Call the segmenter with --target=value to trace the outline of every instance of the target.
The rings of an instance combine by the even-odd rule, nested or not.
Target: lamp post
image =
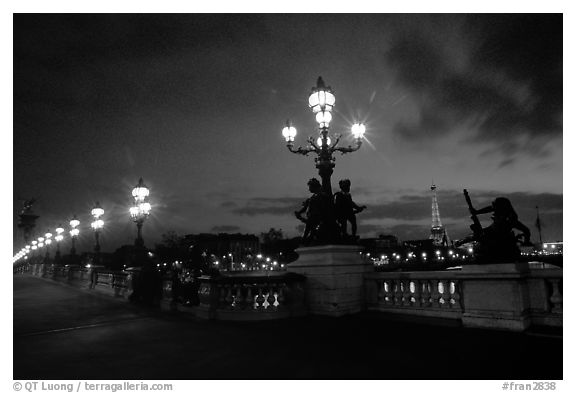
[[[79,230],[77,227],[79,226],[80,222],[76,217],[76,215],[74,215],[72,220],[69,223],[71,229],[69,233],[71,237],[71,251],[70,251],[72,256],[75,256],[76,252],[75,243],[76,239],[79,234]]]
[[[149,195],[149,189],[145,185],[142,178],[140,178],[138,183],[132,191],[132,195],[134,199],[133,205],[129,210],[131,218],[136,223],[137,229],[137,237],[135,241],[136,248],[143,248],[144,244],[142,236],[142,229],[144,222],[149,215],[151,210],[151,206],[147,199]]]
[[[99,218],[104,214],[104,210],[100,206],[98,201],[95,205],[91,212],[92,217],[93,215],[94,221],[90,224],[93,230],[95,235],[95,245],[94,249],[95,253],[94,264],[98,264],[100,259],[100,250],[99,235],[104,225],[104,221]]]
[[[332,153],[338,152],[344,154],[356,151],[361,147],[363,137],[366,129],[364,124],[357,123],[352,126],[351,130],[355,143],[346,147],[338,145],[343,135],[333,134],[334,142],[329,135],[329,129],[332,118],[332,113],[335,103],[335,97],[330,87],[325,86],[324,81],[319,76],[316,86],[312,88],[312,92],[309,97],[309,106],[316,117],[319,129],[319,135],[317,139],[309,136],[306,147],[294,148],[294,142],[297,131],[288,120],[282,134],[286,141],[288,150],[293,153],[307,156],[312,153],[316,154],[315,163],[322,182],[322,190],[328,196],[327,200],[333,205],[331,182],[331,176],[336,163]],[[335,223],[332,206],[325,210],[333,212],[322,219],[319,232],[324,232],[324,242],[339,242],[339,236],[338,231],[334,231]]]
[[[45,240],[46,250],[45,258],[46,264],[49,260],[49,252],[50,246],[52,242],[52,233],[48,232],[43,236],[45,236]]]
[[[60,247],[60,243],[63,239],[64,238],[62,234],[64,231],[61,224],[55,229],[56,235],[54,238],[56,242],[56,249],[55,262],[60,263],[61,258]]]

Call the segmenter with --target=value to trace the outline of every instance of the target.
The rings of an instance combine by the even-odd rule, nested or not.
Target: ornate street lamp
[[[90,224],[93,230],[95,235],[95,245],[94,249],[95,253],[94,264],[98,264],[100,259],[100,250],[99,235],[104,225],[104,221],[99,218],[104,214],[104,210],[100,206],[98,201],[95,205],[91,212],[92,217],[93,215],[94,221]]]
[[[325,86],[324,81],[319,76],[316,87],[312,87],[312,92],[309,97],[309,106],[316,117],[319,129],[319,135],[317,139],[309,137],[307,141],[307,146],[294,148],[294,142],[297,131],[288,120],[282,132],[290,152],[297,154],[306,155],[313,153],[317,155],[315,159],[317,169],[322,181],[322,190],[328,197],[329,203],[333,203],[332,199],[331,176],[335,166],[333,152],[339,152],[343,154],[350,153],[360,149],[366,128],[364,124],[357,123],[352,126],[351,131],[355,141],[355,146],[338,147],[342,134],[333,134],[334,140],[329,137],[329,129],[332,118],[332,113],[335,103],[335,97],[330,87]],[[319,231],[323,233],[324,242],[339,242],[339,236],[335,227],[335,219],[332,214],[323,218]],[[333,211],[330,207],[327,211]]]
[[[57,249],[55,257],[55,261],[59,262],[61,258],[60,247],[60,243],[63,239],[64,238],[62,234],[65,230],[62,227],[62,225],[60,225],[55,229],[56,235],[54,238],[56,242]]]
[[[76,215],[74,215],[72,220],[69,223],[71,229],[69,233],[71,237],[71,254],[73,257],[76,253],[75,244],[76,238],[77,238],[79,234],[79,230],[77,227],[79,226],[80,222],[76,217]]]
[[[337,151],[344,154],[356,151],[361,147],[362,141],[365,130],[365,125],[357,123],[353,125],[351,131],[355,139],[355,146],[341,147],[337,147],[342,136],[339,134],[334,134],[334,141],[328,136],[330,123],[332,119],[332,111],[335,104],[335,98],[330,87],[326,87],[321,77],[318,77],[317,86],[312,88],[312,92],[309,98],[309,106],[316,115],[316,121],[318,122],[320,134],[316,141],[310,136],[307,141],[308,145],[305,147],[294,148],[294,142],[297,131],[288,120],[286,126],[283,130],[282,134],[286,140],[288,149],[295,154],[307,155],[314,152],[318,157],[315,159],[316,163],[316,167],[322,180],[322,186],[325,193],[332,194],[330,179],[333,172],[335,158],[332,157],[333,153]]]
[[[143,248],[144,244],[142,236],[142,229],[144,222],[149,215],[151,210],[151,206],[147,199],[149,195],[149,189],[145,185],[142,178],[140,178],[138,183],[132,191],[132,195],[134,198],[133,206],[129,210],[131,218],[137,224],[137,237],[135,243],[136,247]]]
[[[49,258],[49,252],[50,246],[52,242],[52,233],[48,232],[44,235],[45,237],[45,242],[46,248],[45,261],[48,262]]]

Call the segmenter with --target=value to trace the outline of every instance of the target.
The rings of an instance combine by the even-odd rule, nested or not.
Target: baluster
[[[399,306],[402,304],[402,294],[401,281],[399,280],[394,280],[394,305]]]
[[[431,303],[432,307],[440,307],[439,298],[440,300],[440,295],[438,286],[439,282],[438,280],[431,280]]]
[[[391,280],[384,280],[383,283],[384,296],[385,304],[389,305],[393,305],[394,303],[394,282]]]
[[[256,297],[256,307],[258,310],[262,310],[265,301],[265,297],[263,295],[262,285],[260,284],[257,285],[258,290],[258,294]]]
[[[378,280],[377,282],[378,294],[378,303],[381,303],[386,301],[386,281],[382,280]]]
[[[461,309],[460,298],[460,294],[459,281],[455,280],[454,280],[450,282],[451,295],[450,304],[450,308]]]
[[[246,309],[252,311],[254,308],[254,298],[252,290],[252,286],[253,285],[249,284],[247,286],[247,292],[245,300],[246,300]]]
[[[440,307],[445,308],[449,308],[450,304],[450,294],[449,281],[445,280],[440,280],[439,285],[439,287],[443,289],[442,290],[439,301]]]
[[[402,306],[410,306],[410,299],[411,295],[410,288],[410,281],[408,280],[402,280],[401,284],[402,294]]]
[[[235,287],[235,305],[237,309],[242,310],[246,307],[246,302],[242,294],[242,286],[241,284],[237,284],[233,287]]]
[[[422,307],[426,307],[430,306],[430,285],[428,280],[422,280],[421,283],[421,289],[420,304]]]
[[[268,296],[267,298],[268,306],[267,310],[272,311],[276,311],[277,306],[276,308],[275,302],[276,304],[275,289],[275,284],[272,283],[268,284]]]
[[[232,285],[230,284],[225,284],[226,291],[225,304],[225,308],[228,309],[232,308],[233,306],[234,298],[232,292]]]
[[[549,299],[552,304],[552,313],[563,313],[563,296],[561,292],[560,287],[561,279],[550,279],[552,286],[552,293]]]
[[[227,305],[226,304],[227,291],[225,285],[218,285],[220,297],[219,295],[219,307],[217,308],[225,309]]]
[[[412,294],[410,300],[410,304],[413,308],[414,307],[418,306],[420,297],[420,285],[419,280],[415,280],[410,282],[410,287]]]
[[[278,301],[277,309],[283,308],[285,307],[284,300],[285,302],[284,291],[286,284],[284,283],[282,283],[278,285],[277,291],[277,303]]]

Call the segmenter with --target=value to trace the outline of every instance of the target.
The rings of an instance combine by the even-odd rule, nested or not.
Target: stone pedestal
[[[372,263],[363,261],[360,252],[363,248],[358,246],[340,245],[325,245],[327,246],[304,247],[297,249],[298,259],[287,266],[287,271],[306,276],[305,287],[305,300],[309,313],[315,315],[339,316],[361,312],[365,307],[364,274],[374,270]]]
[[[463,283],[463,299],[465,312],[462,317],[463,326],[472,327],[498,329],[517,331],[523,331],[530,325],[528,288],[525,275],[528,271],[527,264],[490,264],[486,265],[473,265],[463,266],[461,273],[467,277]]]

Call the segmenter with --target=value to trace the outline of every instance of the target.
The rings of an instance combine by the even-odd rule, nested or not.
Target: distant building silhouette
[[[448,235],[446,229],[442,225],[440,216],[437,196],[436,191],[437,187],[433,184],[431,187],[432,195],[432,220],[431,231],[429,239],[432,240],[434,245],[439,246],[445,246],[449,244],[449,240]]]
[[[186,242],[198,248],[201,253],[205,253],[208,256],[213,255],[220,259],[221,257],[226,268],[231,268],[233,263],[238,263],[244,259],[247,255],[254,255],[260,252],[260,242],[258,236],[251,234],[229,234],[225,233],[215,234],[210,234],[205,233],[201,234],[189,234],[184,237]]]

